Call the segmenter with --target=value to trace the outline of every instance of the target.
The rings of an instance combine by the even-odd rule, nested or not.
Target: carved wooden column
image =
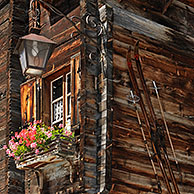
[[[112,91],[112,52],[108,47],[112,48],[111,40],[110,25],[107,21],[111,16],[107,14],[106,6],[101,8],[102,12],[100,17],[98,0],[81,0],[81,12],[82,22],[81,29],[85,36],[81,38],[83,42],[81,50],[82,61],[81,62],[81,97],[80,101],[81,119],[81,134],[83,135],[83,139],[81,143],[83,166],[82,167],[85,193],[104,193],[109,187],[106,183],[111,183],[111,129],[110,129],[112,113],[110,106]]]
[[[100,166],[98,167],[100,175],[100,193],[108,193],[111,188],[112,184],[111,182],[112,174],[112,131],[113,110],[112,106],[113,94],[113,70],[112,47],[112,9],[105,5],[100,8],[100,19],[102,28],[101,39],[101,73],[99,77],[99,84],[101,100],[100,104],[99,109],[101,116],[100,129],[101,127],[100,144],[101,144],[100,151],[98,154],[98,157],[100,161]]]
[[[81,64],[81,97],[80,101],[81,117],[81,134],[83,134],[83,140],[81,144],[82,153],[81,157],[83,157],[83,173],[84,189],[86,193],[98,193],[99,189],[99,176],[97,166],[99,162],[98,157],[98,152],[100,148],[100,144],[98,144],[100,136],[100,129],[99,125],[100,117],[99,109],[100,95],[98,84],[98,77],[100,73],[100,53],[97,47],[100,47],[100,39],[97,35],[97,28],[95,28],[95,22],[89,21],[89,19],[99,20],[98,4],[98,0],[81,0],[81,10],[82,24],[81,29],[85,34],[90,36],[90,38],[87,36],[82,37],[83,44],[81,50],[81,55],[82,59]]]

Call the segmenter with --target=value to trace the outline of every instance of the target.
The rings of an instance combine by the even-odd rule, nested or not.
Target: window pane
[[[68,117],[71,113],[71,96],[68,96],[67,99],[67,115]]]
[[[58,101],[54,103],[53,104],[53,122],[55,122],[63,119],[63,99],[62,99]]]
[[[71,92],[71,74],[68,74],[67,77],[67,94]]]
[[[52,101],[53,101],[62,96],[63,94],[62,95],[62,90],[63,78],[61,78],[57,80],[52,83],[52,91],[53,95],[52,93],[53,98]]]

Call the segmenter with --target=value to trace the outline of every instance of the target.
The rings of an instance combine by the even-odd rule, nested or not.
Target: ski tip
[[[139,46],[139,42],[141,41],[137,40],[135,43],[135,47]]]
[[[139,44],[139,40],[137,40],[134,46],[134,53],[137,54],[138,54]]]
[[[128,62],[131,61],[131,49],[132,51],[131,46],[130,47],[129,45],[128,50],[126,54],[126,57]]]
[[[131,46],[129,46],[128,49],[128,54],[131,50]]]

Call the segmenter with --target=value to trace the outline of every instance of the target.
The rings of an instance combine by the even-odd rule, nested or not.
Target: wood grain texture
[[[141,20],[141,17],[135,16],[130,12],[125,12],[122,2],[126,2],[126,6],[131,6],[125,1],[121,1],[120,4],[114,4],[113,8],[115,14],[113,26],[113,49],[114,47],[113,62],[114,66],[113,77],[116,83],[113,83],[114,95],[113,107],[114,111],[113,124],[113,157],[112,161],[113,169],[113,185],[111,193],[150,193],[157,190],[157,186],[148,156],[144,149],[144,145],[138,124],[134,108],[128,101],[128,96],[131,86],[127,70],[126,60],[125,56],[129,46],[134,46],[136,40],[140,40],[140,55],[142,64],[142,68],[146,81],[150,87],[149,88],[152,103],[158,119],[162,119],[155,93],[151,88],[150,82],[155,79],[161,89],[159,91],[162,101],[162,105],[165,111],[165,114],[178,160],[180,164],[183,177],[183,185],[180,185],[179,177],[169,145],[169,143],[166,139],[166,144],[171,164],[178,182],[181,193],[193,193],[193,177],[192,173],[194,169],[193,150],[193,144],[194,140],[193,131],[194,124],[193,120],[188,118],[189,112],[191,113],[194,108],[193,99],[193,90],[192,86],[193,80],[193,65],[194,59],[192,55],[188,55],[186,47],[181,48],[177,46],[177,42],[169,38],[167,31],[173,32],[171,28],[161,27],[160,24],[146,20]],[[121,13],[125,13],[122,18],[129,16],[124,25],[121,20]],[[139,79],[137,72],[136,75],[141,92],[143,94]],[[163,194],[167,192],[163,183],[162,183]],[[138,108],[142,122],[143,119],[140,108]],[[189,44],[193,44],[192,36],[190,39]],[[133,66],[136,72],[134,64],[134,55],[132,59]],[[162,181],[161,172],[159,176]],[[150,145],[150,138],[147,143]],[[181,37],[186,36],[182,33]],[[168,43],[165,46],[164,42]]]
[[[83,158],[83,169],[84,191],[87,193],[97,193],[99,190],[100,174],[98,169],[100,165],[100,160],[98,156],[98,152],[100,149],[100,144],[98,144],[100,137],[100,128],[99,124],[100,114],[98,110],[99,109],[98,104],[100,100],[100,95],[97,83],[95,82],[99,79],[96,77],[100,74],[99,67],[100,64],[98,60],[93,64],[90,63],[88,55],[90,54],[91,50],[93,50],[97,59],[99,56],[97,49],[93,45],[94,43],[87,37],[82,37],[81,56],[81,81],[80,111],[81,115],[80,132],[84,134],[83,144],[81,144],[81,155]],[[97,8],[98,6],[98,1],[95,0],[91,1],[85,0],[80,1],[81,9],[81,18],[85,21],[87,15],[93,15],[97,18],[99,18],[99,13]],[[83,31],[88,30],[96,34],[96,29],[91,27],[84,22],[81,25],[81,30]],[[99,36],[91,39],[92,40],[99,46]]]

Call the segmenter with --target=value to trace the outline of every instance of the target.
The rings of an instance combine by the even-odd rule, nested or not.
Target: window
[[[60,77],[51,82],[51,121],[52,125],[59,124],[59,123],[63,123],[63,76]]]
[[[71,122],[71,72],[67,72],[67,73],[62,75],[51,81],[51,121],[51,125],[57,125],[64,122],[67,123]]]
[[[75,125],[79,123],[79,100],[80,80],[79,76],[80,60],[80,54],[78,53],[71,57],[70,61],[60,66],[49,72],[45,73],[42,77],[42,90],[41,111],[40,109],[41,119],[48,125],[57,125],[61,123],[71,125]]]

